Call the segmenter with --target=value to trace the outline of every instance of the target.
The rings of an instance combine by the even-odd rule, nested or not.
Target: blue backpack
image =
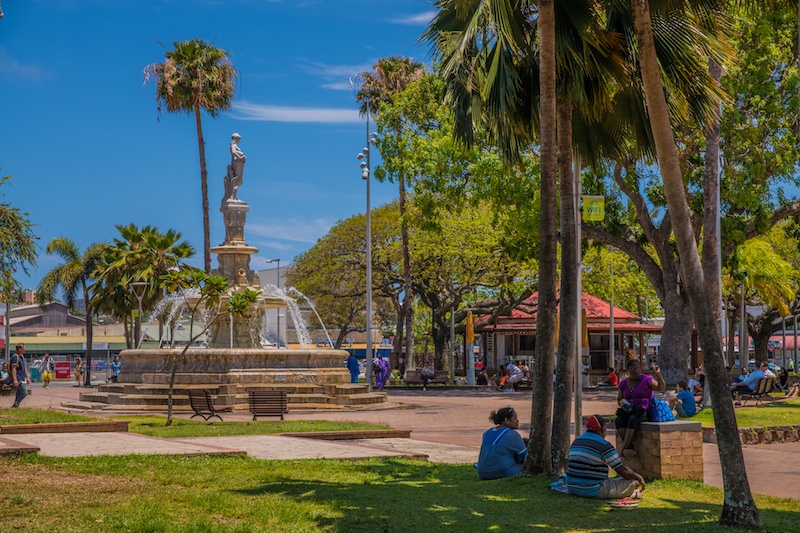
[[[676,420],[674,415],[667,402],[662,399],[653,396],[650,400],[647,412],[649,421],[654,422],[667,422]]]

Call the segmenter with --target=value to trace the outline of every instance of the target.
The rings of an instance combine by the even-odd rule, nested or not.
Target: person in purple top
[[[616,413],[615,425],[617,432],[621,437],[623,441],[619,454],[629,458],[637,456],[632,447],[634,437],[642,422],[647,421],[647,409],[654,391],[665,392],[666,384],[661,374],[658,365],[654,363],[652,368],[655,379],[650,375],[642,374],[640,362],[635,360],[628,362],[627,377],[620,382],[618,389],[618,402],[619,408]]]

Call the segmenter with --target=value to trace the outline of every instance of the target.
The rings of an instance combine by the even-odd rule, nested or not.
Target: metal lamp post
[[[135,346],[137,349],[140,347],[142,335],[141,334],[141,326],[142,304],[144,294],[150,282],[138,281],[140,282],[131,282],[129,285],[138,301],[138,311],[135,329],[136,331],[136,339]]]
[[[369,114],[367,114],[366,127],[366,134],[367,146],[357,155],[357,159],[361,160],[360,167],[362,170],[362,177],[366,182],[366,370],[365,374],[368,390],[372,391],[373,357],[372,334],[372,263],[371,240],[371,216],[370,193],[370,150],[369,145],[374,143],[378,133],[369,133]]]
[[[274,259],[266,260],[267,263],[277,263],[276,286],[280,291],[281,287],[281,283],[280,279],[281,277],[280,262],[280,258]],[[281,336],[281,314],[279,311],[277,314],[277,342],[279,349],[282,345]]]

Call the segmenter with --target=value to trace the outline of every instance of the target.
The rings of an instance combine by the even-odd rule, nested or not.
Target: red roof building
[[[585,313],[585,322],[584,345],[588,342],[583,351],[585,365],[589,365],[591,371],[604,374],[611,365],[618,369],[624,358],[643,360],[656,352],[652,347],[648,351],[647,338],[651,335],[660,335],[662,330],[661,326],[644,323],[641,317],[615,306],[613,311],[615,344],[614,357],[610,354],[611,308],[610,303],[591,295],[583,293],[582,298],[582,306]],[[511,361],[523,361],[531,367],[536,343],[536,309],[538,302],[538,293],[534,293],[522,305],[520,309],[513,310],[510,316],[498,317],[493,324],[488,323],[490,316],[483,316],[476,319],[475,324],[476,331],[481,335],[481,343],[486,365],[493,368]]]

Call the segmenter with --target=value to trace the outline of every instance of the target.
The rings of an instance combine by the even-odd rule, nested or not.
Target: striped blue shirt
[[[608,467],[616,469],[623,465],[615,448],[606,440],[592,431],[588,431],[574,440],[570,448],[566,477],[567,485],[569,493],[584,497],[595,497],[599,492],[604,480],[608,478]]]

